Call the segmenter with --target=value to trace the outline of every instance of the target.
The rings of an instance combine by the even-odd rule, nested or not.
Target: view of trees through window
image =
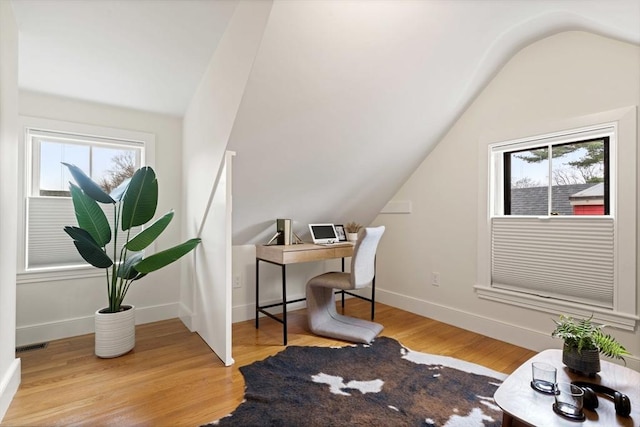
[[[57,196],[70,197],[68,186],[73,180],[66,167],[62,166],[62,162],[74,164],[82,169],[107,192],[110,192],[125,180],[131,177],[139,165],[140,150],[135,148],[86,144],[69,143],[56,141],[40,140],[39,144],[40,152],[40,163],[39,196]]]
[[[608,214],[608,138],[601,139],[538,147],[534,149],[505,152],[503,157],[505,174],[505,215],[599,215]]]

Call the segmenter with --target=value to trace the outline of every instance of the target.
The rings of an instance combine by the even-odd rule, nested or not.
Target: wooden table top
[[[289,245],[256,245],[256,258],[282,265],[297,263],[349,257],[353,256],[354,245],[346,242],[333,245],[319,245],[308,243]]]
[[[617,426],[634,427],[640,427],[640,373],[620,365],[601,360],[601,372],[594,378],[585,377],[571,372],[562,362],[562,350],[545,350],[527,361],[511,374],[498,389],[494,396],[496,403],[501,407],[503,411],[520,420],[531,425],[548,427],[563,426],[577,427],[583,425],[613,427]],[[557,368],[557,382],[581,381],[599,384],[609,387],[627,395],[631,402],[632,411],[630,417],[616,416],[613,400],[598,393],[599,405],[594,411],[584,410],[586,420],[582,422],[571,421],[560,416],[553,412],[554,396],[541,393],[534,390],[529,386],[532,376],[531,363],[536,361],[549,363]]]

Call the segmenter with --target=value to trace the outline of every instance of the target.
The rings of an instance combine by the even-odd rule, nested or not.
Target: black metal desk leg
[[[344,315],[345,299],[345,292],[343,291],[341,291],[341,304],[343,312]],[[341,259],[342,263],[342,271],[344,274],[345,270],[345,261],[344,257]]]
[[[375,275],[372,281],[371,296],[371,318],[372,322],[374,320],[375,310]]]
[[[255,304],[256,308],[255,317],[256,315],[255,322],[255,326],[257,330],[259,327],[259,264],[260,260],[256,257],[256,273],[255,294]]]
[[[283,320],[283,345],[286,346],[287,344],[287,306],[286,283],[286,265],[282,264],[282,285],[283,307],[283,312],[282,316]]]

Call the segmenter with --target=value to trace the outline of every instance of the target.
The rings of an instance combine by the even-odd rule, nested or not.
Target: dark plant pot
[[[600,370],[600,365],[599,350],[586,350],[584,349],[579,353],[576,347],[570,347],[565,344],[563,348],[563,363],[573,372],[590,377],[594,377]]]

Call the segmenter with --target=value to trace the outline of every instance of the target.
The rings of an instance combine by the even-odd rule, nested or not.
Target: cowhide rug
[[[356,345],[337,348],[291,346],[276,355],[240,368],[246,383],[245,400],[229,415],[208,425],[213,426],[458,426],[501,426],[502,412],[493,400],[494,392],[506,376],[481,366],[456,359],[411,351],[392,338],[379,337],[371,345]]]

